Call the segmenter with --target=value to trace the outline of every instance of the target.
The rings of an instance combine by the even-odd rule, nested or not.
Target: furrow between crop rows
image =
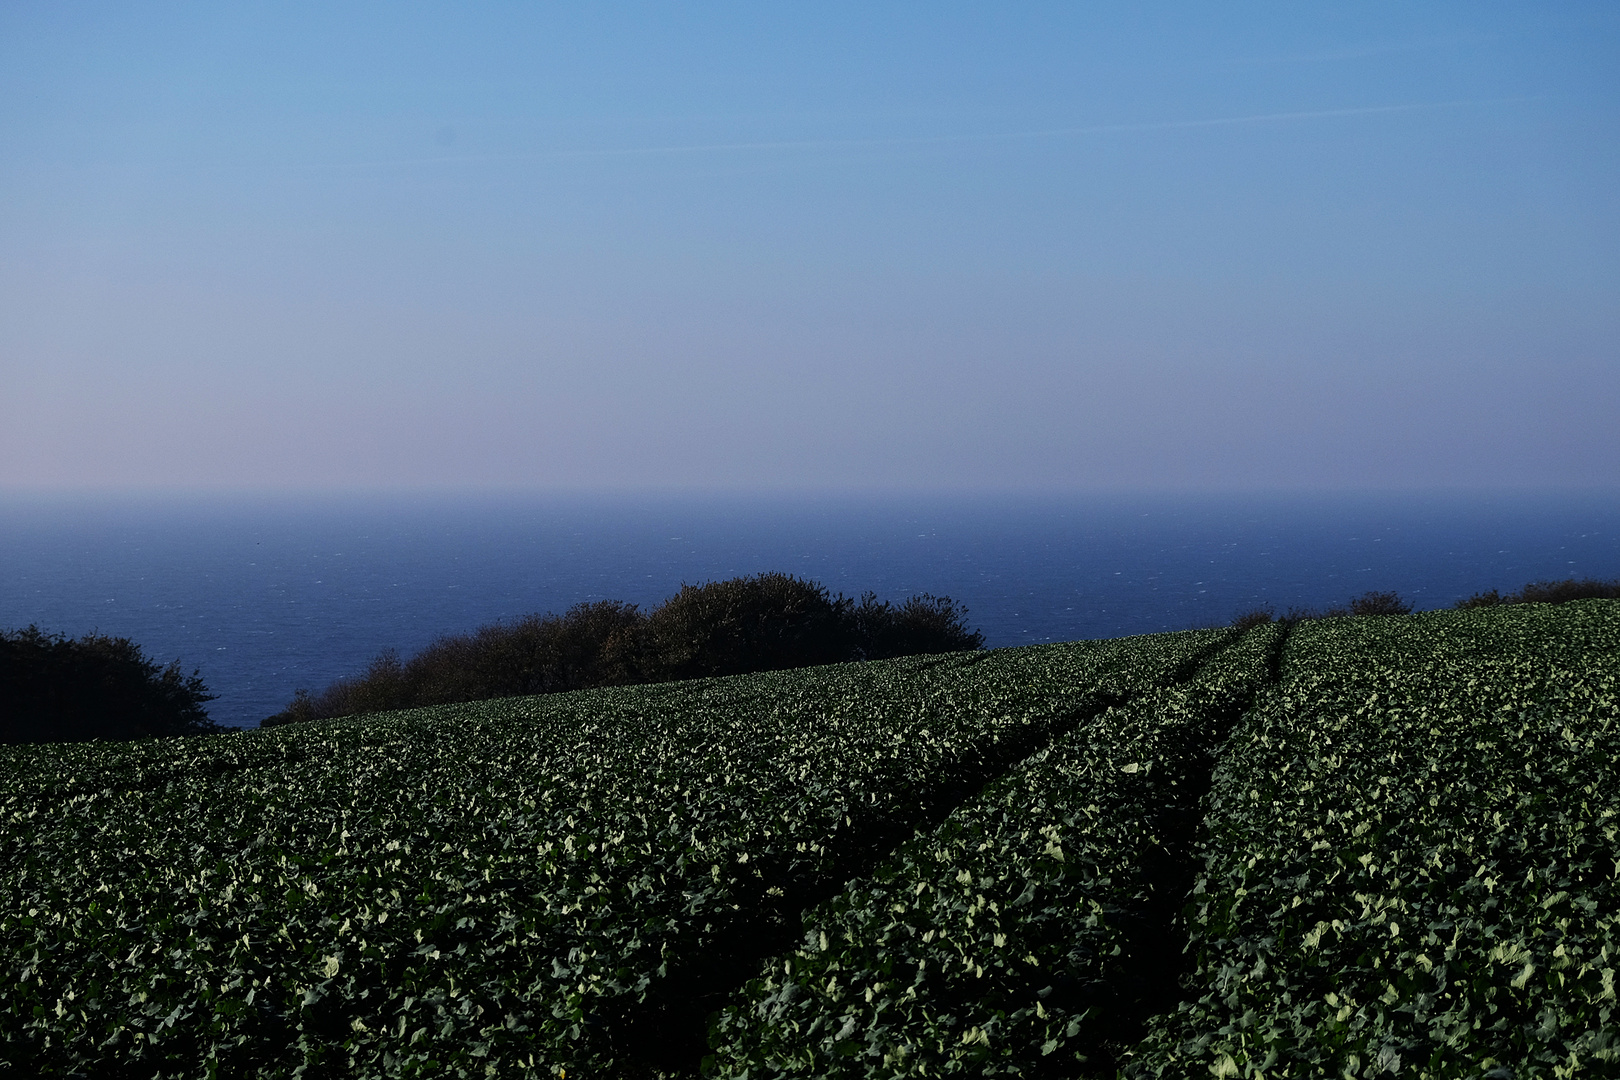
[[[1620,947],[1620,603],[1586,600],[1577,604],[1305,623],[1288,644],[1281,684],[1244,718],[1216,775],[1191,920],[1197,965],[1188,1001],[1158,1020],[1125,1069],[1130,1077],[1257,1076],[1567,1077],[1620,1075],[1616,982]]]
[[[1620,1075],[1620,770],[1620,603],[1588,602],[1351,619],[1013,649],[479,703],[220,737],[0,749],[0,960],[0,1071],[29,1076],[611,1076],[615,1078],[993,1076],[1507,1077]]]
[[[1216,633],[1189,640],[1177,659],[1151,681],[1138,678],[1107,691],[1085,693],[1072,708],[993,746],[953,781],[937,783],[913,804],[891,808],[889,817],[852,832],[848,842],[835,853],[831,871],[786,893],[775,903],[761,903],[754,916],[739,918],[723,945],[668,979],[673,990],[634,1014],[627,1026],[626,1057],[656,1076],[696,1076],[708,1051],[707,1026],[710,1018],[767,959],[785,952],[804,936],[804,914],[843,891],[847,883],[869,876],[906,841],[937,828],[948,816],[975,799],[1033,753],[1092,724],[1107,711],[1156,692],[1181,685],[1233,643],[1233,634]]]
[[[630,1076],[658,1071],[673,1028],[716,988],[741,981],[729,967],[776,950],[807,902],[832,891],[1062,729],[1175,678],[1228,636],[1226,632],[1189,633],[855,665],[456,706],[223,737],[0,753],[0,770],[17,779],[0,798],[0,953],[19,977],[0,987],[0,1060],[33,1074],[322,1076],[569,1075]]]
[[[1181,679],[1090,717],[956,808],[939,826],[905,844],[876,870],[807,914],[798,948],[769,960],[715,1019],[707,1072],[724,1077],[878,1077],[942,1075],[1074,1075],[1104,1070],[1150,1012],[1163,1006],[1180,954],[1171,923],[1194,873],[1187,860],[1217,743],[1271,674],[1283,629],[1259,628],[1204,663],[1184,666]]]

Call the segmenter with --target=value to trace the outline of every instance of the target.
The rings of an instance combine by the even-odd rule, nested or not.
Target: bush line
[[[967,610],[949,598],[922,594],[895,605],[868,591],[857,600],[831,593],[822,585],[779,572],[684,587],[647,614],[634,605],[610,600],[575,605],[562,615],[531,615],[512,624],[489,624],[468,635],[443,636],[407,661],[390,649],[376,657],[362,676],[337,681],[317,694],[301,688],[284,711],[264,720],[262,726],[496,698],[805,667],[831,663],[980,649],[985,638],[966,624]]]

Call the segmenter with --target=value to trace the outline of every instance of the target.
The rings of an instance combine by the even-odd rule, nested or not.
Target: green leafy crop
[[[444,707],[236,735],[150,742],[19,748],[0,752],[0,953],[13,976],[0,983],[0,1059],[29,1074],[106,1076],[521,1075],[627,1076],[657,1071],[682,1030],[700,1051],[706,1001],[790,937],[794,917],[1011,764],[1112,704],[1165,682],[1224,631],[892,661]]]
[[[232,735],[0,749],[0,1075],[104,1077],[861,1077],[1575,1077],[1620,1075],[1616,990],[1620,948],[1620,602],[1583,600],[1332,620],[927,657],[455,705]]]
[[[1243,722],[1217,771],[1191,916],[1198,967],[1187,1002],[1159,1020],[1127,1070],[1129,1076],[1322,1076],[1505,1077],[1620,1076],[1615,990],[1620,946],[1620,612],[1612,601],[1302,624],[1288,643],[1282,681]]]
[[[1198,816],[1198,802],[1215,743],[1268,676],[1268,660],[1283,631],[1273,624],[1253,630],[1185,684],[1164,688],[1096,716],[1039,752],[952,813],[938,828],[915,837],[877,871],[809,914],[800,948],[771,961],[714,1024],[714,1072],[726,1077],[857,1077],[1074,1074],[1103,1064],[1155,987],[1139,976],[1158,959],[1169,908],[1179,908],[1181,893],[1155,894],[1175,887],[1176,840]]]

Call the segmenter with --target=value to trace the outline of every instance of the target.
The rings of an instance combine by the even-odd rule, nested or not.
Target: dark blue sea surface
[[[357,673],[385,647],[408,655],[443,634],[606,597],[653,606],[682,585],[771,570],[800,574],[851,595],[870,589],[890,600],[925,592],[960,600],[992,646],[1113,636],[1221,624],[1245,609],[1335,605],[1369,590],[1395,590],[1420,609],[1445,607],[1477,591],[1570,576],[1620,577],[1620,493],[1458,494],[1016,497],[423,496],[170,498],[0,495],[0,627],[128,636],[161,663],[177,658],[219,695],[209,711],[222,724],[250,725],[283,707],[294,692]]]

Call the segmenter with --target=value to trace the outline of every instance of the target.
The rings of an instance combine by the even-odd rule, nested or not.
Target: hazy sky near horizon
[[[1022,489],[1615,485],[1620,468],[1620,7],[1607,3],[1260,4],[622,3],[0,5],[0,486],[15,488],[414,488]]]

